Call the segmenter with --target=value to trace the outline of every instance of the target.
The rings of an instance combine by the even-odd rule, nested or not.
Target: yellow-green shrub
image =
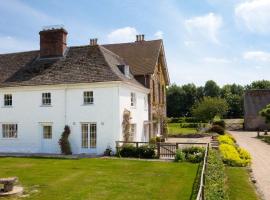
[[[231,137],[231,135],[230,137],[227,133],[226,135],[219,136],[218,139],[219,143],[222,144],[227,144],[234,145],[235,143],[235,142]]]
[[[251,160],[251,158],[248,152],[245,150],[241,148],[240,147],[238,152],[238,150],[234,145],[226,144],[221,144],[219,147],[223,160],[223,162],[231,166],[246,166],[250,164]]]

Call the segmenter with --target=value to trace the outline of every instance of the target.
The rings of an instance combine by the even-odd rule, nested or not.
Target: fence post
[[[157,155],[159,159],[160,157],[160,144],[161,143],[157,142]]]

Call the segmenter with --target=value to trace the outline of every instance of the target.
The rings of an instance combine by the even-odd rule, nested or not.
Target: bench
[[[12,177],[8,178],[0,178],[0,184],[3,184],[4,187],[0,190],[0,192],[5,192],[3,193],[9,192],[13,190],[14,183],[17,181],[17,177]]]

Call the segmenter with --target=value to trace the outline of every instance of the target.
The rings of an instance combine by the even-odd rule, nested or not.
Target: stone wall
[[[244,103],[244,110],[245,130],[270,129],[270,125],[265,123],[265,120],[261,117],[259,115],[259,111],[264,108],[267,104],[270,104],[270,90],[249,90],[245,92]]]

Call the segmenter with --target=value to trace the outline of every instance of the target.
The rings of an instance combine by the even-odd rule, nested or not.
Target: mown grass
[[[31,200],[47,200],[51,199],[56,200],[105,200],[109,199],[118,200],[143,200],[147,199],[156,200],[167,199],[174,200],[179,199],[183,200],[191,198],[192,188],[198,168],[198,164],[184,163],[160,162],[131,160],[115,159],[83,159],[77,160],[59,159],[25,158],[0,158],[0,177],[4,177],[15,176],[19,177],[20,184],[25,188],[26,196],[22,199]]]
[[[228,178],[227,183],[229,199],[232,200],[255,200],[259,199],[256,194],[254,186],[252,184],[249,179],[249,175],[246,169],[247,168],[239,167],[226,167],[226,171],[227,177]]]
[[[191,134],[196,134],[197,132],[196,128],[182,128],[180,127],[180,123],[168,123],[168,128],[169,136],[172,135],[176,135]]]

